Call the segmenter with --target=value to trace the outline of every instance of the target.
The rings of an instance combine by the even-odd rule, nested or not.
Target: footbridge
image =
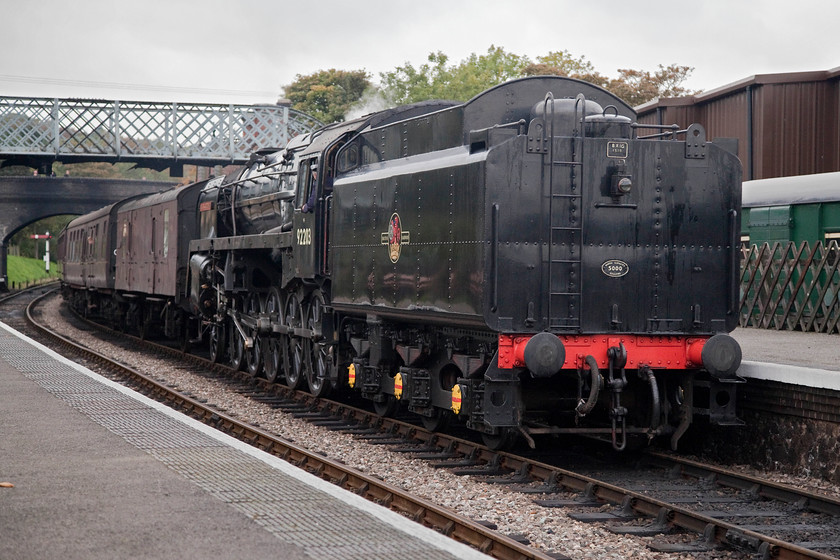
[[[10,237],[26,225],[44,218],[61,214],[83,214],[129,196],[173,187],[171,183],[51,176],[52,163],[110,162],[129,162],[141,167],[159,170],[170,169],[170,176],[183,176],[183,164],[203,166],[242,164],[247,162],[251,153],[261,148],[282,147],[294,136],[311,131],[323,125],[319,121],[286,105],[251,105],[145,102],[42,98],[0,97],[0,167],[19,165],[35,168],[41,175],[37,177],[0,176],[0,291],[7,286],[6,264],[7,246]]]
[[[183,164],[207,166],[245,163],[252,152],[260,148],[284,147],[290,138],[323,126],[319,121],[286,105],[253,105],[141,102],[44,98],[0,97],[0,158],[2,166],[25,165],[41,169],[55,161],[70,163],[95,161],[132,162],[140,166],[159,170],[170,168],[170,175],[181,176]]]

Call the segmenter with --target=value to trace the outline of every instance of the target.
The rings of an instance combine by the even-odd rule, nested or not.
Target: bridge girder
[[[292,137],[319,128],[323,124],[311,117],[284,105],[252,105],[142,102],[66,99],[0,97],[0,157],[5,165],[20,164],[37,167],[56,161],[67,163],[96,161],[117,162],[131,162],[144,167],[159,169],[187,164],[208,166],[246,163],[250,154],[259,149],[271,147],[283,148]]]

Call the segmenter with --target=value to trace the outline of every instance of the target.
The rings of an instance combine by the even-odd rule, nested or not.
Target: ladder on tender
[[[549,298],[548,304],[549,328],[560,330],[577,330],[581,327],[583,278],[582,274],[583,190],[582,178],[583,164],[585,97],[580,93],[575,100],[575,123],[580,126],[574,130],[571,142],[571,158],[559,160],[555,148],[554,117],[554,98],[550,92],[546,95],[544,114],[549,124],[547,154],[543,162],[548,176],[550,235],[547,254],[548,266]]]

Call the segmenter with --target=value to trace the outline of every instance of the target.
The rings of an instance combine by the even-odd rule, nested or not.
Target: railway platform
[[[840,336],[833,334],[808,333],[795,331],[781,331],[751,328],[738,328],[731,334],[741,346],[743,355],[742,364],[738,371],[738,375],[748,378],[768,380],[821,389],[840,390]]]
[[[0,323],[0,482],[5,483],[0,489],[0,557],[18,560],[184,558],[247,559],[267,558],[302,559],[487,559],[485,555],[307,473],[104,378],[60,356]]]

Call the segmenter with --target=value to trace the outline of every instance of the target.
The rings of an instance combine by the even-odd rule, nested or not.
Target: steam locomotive
[[[532,77],[501,84],[464,103],[428,102],[387,110],[296,137],[284,148],[261,150],[239,171],[159,194],[132,198],[74,220],[62,235],[65,296],[74,307],[140,333],[178,338],[185,347],[203,340],[212,359],[323,397],[336,388],[356,390],[384,416],[407,408],[433,430],[455,421],[477,431],[494,448],[506,447],[523,437],[532,447],[544,435],[581,434],[607,439],[619,450],[631,440],[668,436],[673,447],[698,416],[714,424],[739,424],[734,404],[742,351],[728,333],[737,325],[741,166],[729,143],[707,141],[699,124],[680,132],[663,126],[640,136],[633,109],[600,87],[565,77]]]

